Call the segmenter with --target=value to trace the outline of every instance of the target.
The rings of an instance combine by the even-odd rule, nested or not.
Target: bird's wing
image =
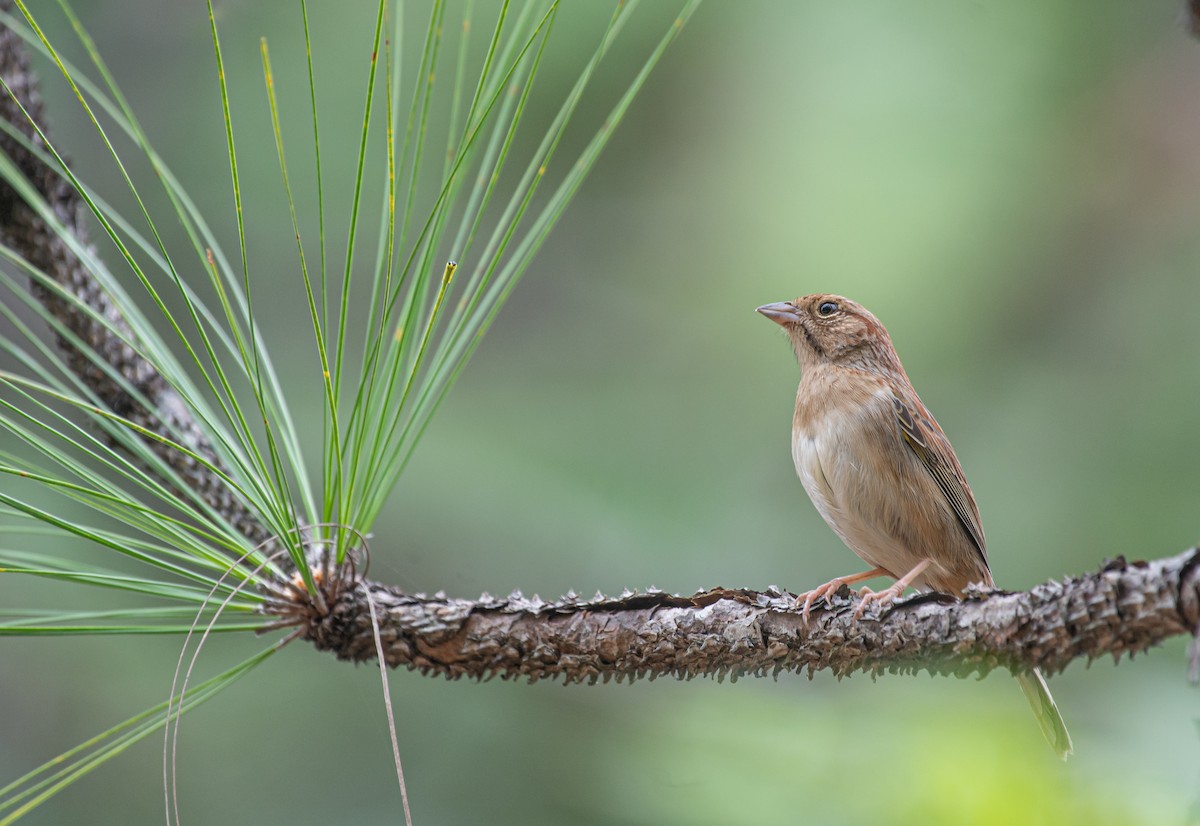
[[[892,399],[902,438],[932,476],[977,550],[986,568],[988,563],[984,536],[979,512],[962,470],[949,442],[936,423],[915,412],[922,406],[912,404],[894,395]]]

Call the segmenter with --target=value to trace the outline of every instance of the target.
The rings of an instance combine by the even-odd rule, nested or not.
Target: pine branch
[[[844,587],[828,606],[816,607],[807,626],[790,595],[773,588],[764,592],[716,588],[686,598],[655,591],[583,600],[572,594],[551,603],[514,594],[500,600],[485,594],[476,601],[407,593],[363,579],[340,591],[327,615],[295,603],[274,605],[275,612],[302,627],[302,636],[340,658],[360,662],[376,658],[367,599],[374,600],[388,665],[451,678],[560,679],[567,683],[672,677],[764,675],[829,669],[836,675],[919,671],[958,676],[983,675],[995,668],[1060,672],[1074,659],[1137,654],[1174,635],[1200,632],[1200,548],[1151,562],[1111,561],[1095,573],[1040,585],[1026,592],[970,591],[962,602],[935,593],[916,596],[881,612],[870,607],[859,621],[852,617],[859,598]],[[1196,680],[1200,649],[1192,644],[1192,678]]]
[[[314,603],[302,590],[281,586],[266,610],[318,647],[346,660],[363,661],[376,657],[368,599],[376,605],[387,663],[447,677],[561,679],[565,682],[715,675],[719,677],[828,669],[836,674],[926,671],[957,675],[984,674],[993,669],[1060,671],[1074,659],[1137,653],[1175,635],[1200,632],[1200,549],[1164,559],[1133,564],[1118,559],[1092,574],[1042,585],[1027,592],[970,592],[962,603],[933,593],[909,599],[882,613],[870,608],[861,620],[852,619],[857,600],[844,589],[805,624],[790,595],[774,589],[763,592],[717,588],[685,598],[656,591],[582,600],[572,594],[552,603],[515,594],[501,600],[485,595],[476,601],[414,595],[358,577],[348,567],[327,573],[325,599]],[[188,444],[205,457],[216,458],[210,442],[156,369],[121,340],[130,330],[119,309],[65,243],[7,185],[0,185],[0,232],[8,244],[107,320],[102,324],[37,284],[31,288],[62,323],[106,361],[150,404],[144,405],[81,353],[61,341],[73,368],[103,403],[154,433]],[[0,149],[14,159],[66,227],[86,245],[86,229],[79,199],[68,183],[10,136],[3,135]],[[256,543],[267,537],[266,531],[210,470],[150,439],[185,482]],[[41,123],[42,106],[24,49],[15,33],[0,29],[0,73],[34,119]],[[11,98],[0,99],[0,115],[36,144],[39,140]],[[1200,670],[1200,648],[1192,644],[1192,677]]]

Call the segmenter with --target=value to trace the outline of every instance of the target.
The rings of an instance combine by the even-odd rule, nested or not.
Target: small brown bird
[[[786,331],[802,370],[792,429],[792,450],[796,471],[817,510],[844,543],[872,568],[866,572],[840,577],[801,595],[806,622],[814,601],[833,595],[842,586],[884,576],[897,580],[891,587],[875,593],[865,588],[856,617],[870,604],[887,605],[909,586],[961,596],[970,582],[993,586],[978,508],[950,442],[916,393],[882,324],[865,307],[838,295],[818,294],[756,308]],[[1070,735],[1040,673],[1016,675],[1049,743],[1063,759],[1072,751]]]

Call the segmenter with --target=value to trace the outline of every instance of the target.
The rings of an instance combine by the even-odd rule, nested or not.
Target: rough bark
[[[1177,634],[1193,633],[1200,624],[1200,550],[1193,549],[1170,558],[1134,564],[1118,558],[1095,573],[1040,585],[1027,592],[971,591],[962,602],[936,594],[921,595],[853,619],[859,599],[845,588],[829,605],[816,608],[807,626],[790,595],[773,589],[763,592],[717,588],[685,598],[656,591],[582,600],[573,594],[551,603],[514,594],[500,600],[486,595],[475,601],[405,594],[386,585],[361,580],[332,599],[332,610],[322,617],[314,609],[302,623],[303,635],[319,648],[356,662],[376,658],[367,599],[373,599],[387,663],[447,677],[561,679],[568,683],[618,678],[762,675],[827,669],[836,674],[928,671],[959,676],[982,675],[993,669],[1060,671],[1075,659],[1134,654]]]

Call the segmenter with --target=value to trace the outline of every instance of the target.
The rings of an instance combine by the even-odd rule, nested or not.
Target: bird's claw
[[[889,607],[901,594],[905,588],[896,584],[880,591],[873,591],[865,586],[859,590],[860,602],[853,615],[855,620],[860,619],[869,605],[877,605],[880,609]]]
[[[810,622],[812,605],[818,600],[823,600],[828,604],[831,598],[847,581],[842,578],[836,578],[811,590],[796,596],[794,604],[798,606],[802,605],[802,614],[803,620],[806,625]]]

